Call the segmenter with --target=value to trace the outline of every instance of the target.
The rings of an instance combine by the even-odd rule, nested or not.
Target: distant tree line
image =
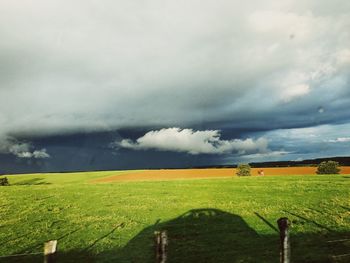
[[[324,161],[318,164],[316,174],[339,174],[341,170],[339,166],[340,166],[338,162],[330,160],[331,161]],[[236,171],[237,176],[251,176],[251,166],[248,164],[239,164],[237,167],[237,173]],[[263,175],[263,170],[259,170],[259,175]]]

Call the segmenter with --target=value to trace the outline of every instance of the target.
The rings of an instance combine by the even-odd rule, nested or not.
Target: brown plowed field
[[[150,170],[136,172],[130,171],[130,173],[125,173],[118,175],[101,178],[92,181],[92,183],[112,182],[131,181],[165,180],[188,179],[218,178],[230,177],[236,175],[236,169],[226,168],[220,169],[192,169]],[[258,170],[263,170],[265,175],[265,176],[274,175],[315,175],[316,167],[286,167],[282,168],[253,168],[252,173],[253,177],[258,175]],[[346,166],[341,168],[341,174],[350,174],[350,166]]]

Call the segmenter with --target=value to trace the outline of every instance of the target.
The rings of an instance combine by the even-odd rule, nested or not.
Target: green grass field
[[[154,262],[153,235],[155,230],[166,229],[169,234],[169,262],[251,262],[268,263],[279,262],[279,238],[276,229],[276,219],[286,216],[291,220],[292,262],[350,262],[350,255],[331,259],[332,255],[350,254],[350,240],[328,242],[343,239],[350,239],[350,176],[339,175],[319,176],[276,176],[218,179],[110,183],[90,184],[90,180],[118,173],[119,172],[90,172],[92,173],[15,175],[8,176],[11,186],[0,187],[0,256],[15,254],[41,252],[44,241],[58,239],[58,262]],[[0,262],[42,262],[42,256],[28,256],[8,258],[0,258]]]

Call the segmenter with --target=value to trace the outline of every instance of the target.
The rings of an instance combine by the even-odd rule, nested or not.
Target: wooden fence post
[[[288,229],[290,225],[288,218],[286,218],[285,217],[277,220],[278,228],[279,226],[280,236],[280,263],[290,263],[291,253],[290,242],[289,233],[289,229]]]
[[[50,240],[52,241],[45,242],[44,247],[44,263],[54,263],[55,259],[55,256],[57,248],[57,240]]]
[[[168,239],[167,232],[165,231],[157,231],[153,234],[155,234],[155,240],[156,258],[156,263],[166,263],[167,259],[167,253]]]

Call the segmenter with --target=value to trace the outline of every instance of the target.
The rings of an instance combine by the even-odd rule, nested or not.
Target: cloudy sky
[[[152,0],[148,1],[90,0],[33,0],[11,1],[0,0],[0,172],[49,171],[167,167],[181,167],[269,160],[297,160],[328,156],[350,156],[350,1],[346,0],[275,0],[262,1],[206,0]]]

